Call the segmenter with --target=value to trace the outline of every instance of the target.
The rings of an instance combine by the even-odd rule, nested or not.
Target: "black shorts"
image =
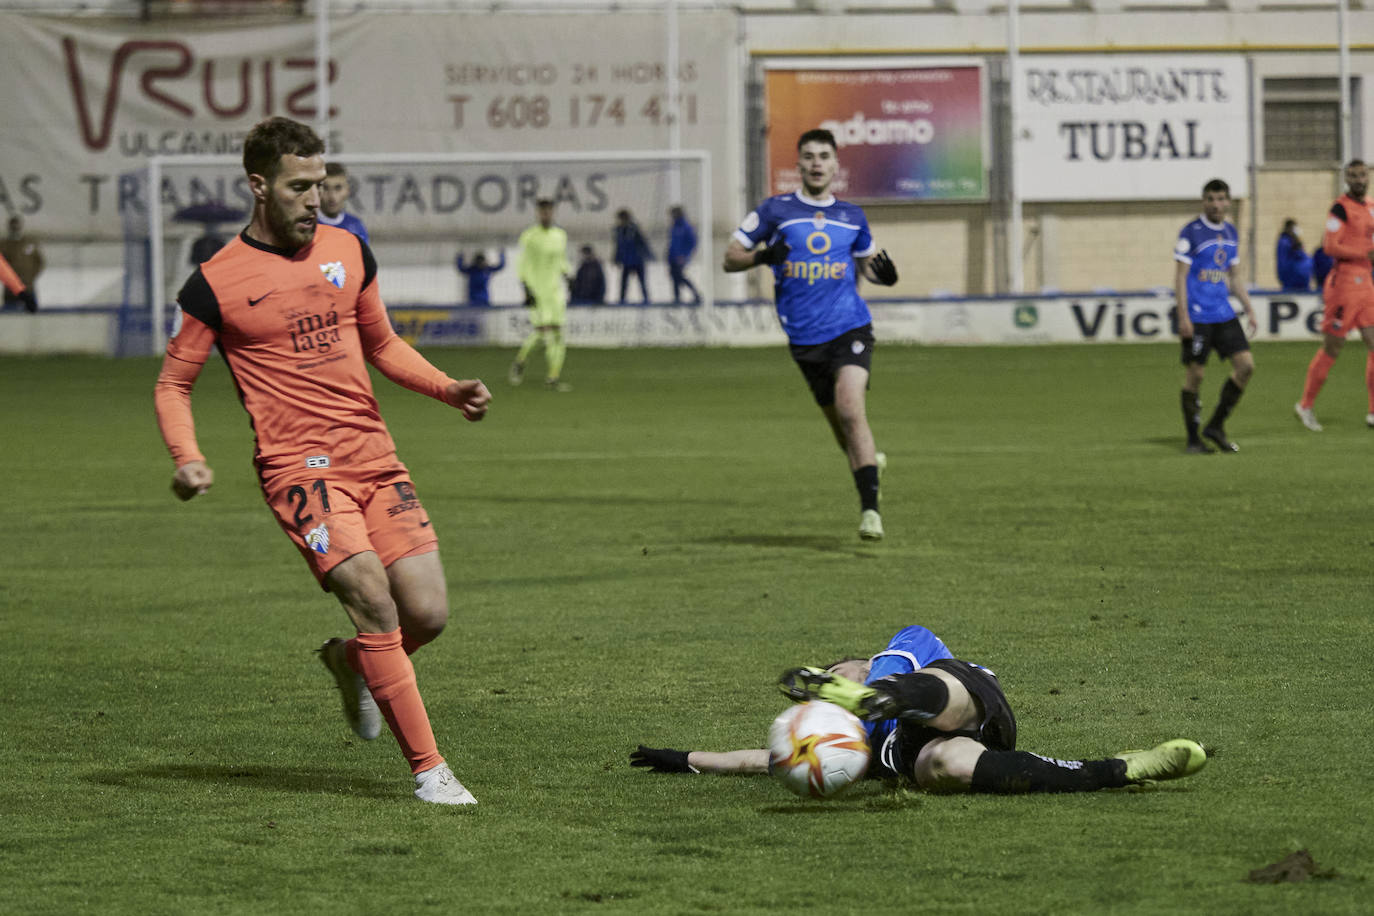
[[[956,731],[944,731],[912,723],[900,723],[893,734],[895,770],[903,776],[914,778],[914,769],[918,754],[926,744],[935,739],[961,736],[973,738],[991,750],[1006,751],[1016,749],[1016,723],[1007,699],[995,674],[989,670],[973,663],[955,659],[940,659],[925,667],[938,669],[952,675],[969,690],[981,715],[979,724],[975,728]]]
[[[790,345],[790,351],[811,389],[817,404],[822,407],[833,405],[835,398],[834,390],[836,376],[843,365],[856,365],[870,371],[874,340],[872,325],[870,324],[849,331],[827,342],[814,345]]]
[[[1249,350],[1250,346],[1238,318],[1233,318],[1229,321],[1218,323],[1194,324],[1194,336],[1181,339],[1182,362],[1185,366],[1191,364],[1205,365],[1211,351],[1215,350],[1220,358],[1227,359],[1237,353]]]

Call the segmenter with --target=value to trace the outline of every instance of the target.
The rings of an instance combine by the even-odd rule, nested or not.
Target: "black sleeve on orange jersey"
[[[218,333],[222,327],[221,310],[214,291],[205,279],[201,271],[199,268],[190,276],[177,295],[177,301],[184,312],[193,316]]]
[[[1339,202],[1334,203],[1330,211],[1331,215],[1336,217],[1343,222],[1348,222],[1347,215],[1343,204]]]
[[[364,277],[361,289],[366,289],[376,276],[377,270],[377,264],[368,244],[360,238],[358,239],[364,264]]]

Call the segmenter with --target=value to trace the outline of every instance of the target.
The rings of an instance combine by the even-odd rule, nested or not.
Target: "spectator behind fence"
[[[572,304],[604,304],[606,291],[606,280],[603,266],[592,245],[583,245],[580,249],[580,260],[570,288],[570,299]]]
[[[33,236],[24,232],[23,219],[16,214],[9,219],[7,236],[0,244],[0,253],[14,271],[21,285],[21,291],[13,291],[7,284],[4,295],[5,308],[16,308],[22,305],[27,311],[34,312],[37,308],[34,290],[36,279],[45,267],[45,260],[38,242]]]
[[[505,267],[506,260],[502,249],[498,264],[492,265],[488,264],[484,252],[476,252],[471,262],[466,262],[464,256],[461,252],[456,256],[456,269],[466,277],[467,285],[466,305],[490,306],[489,282],[492,275]]]
[[[1327,276],[1334,265],[1334,259],[1326,253],[1323,247],[1319,245],[1314,251],[1312,257],[1312,280],[1317,291],[1321,293]]]
[[[684,286],[691,293],[693,304],[700,303],[701,297],[696,287],[685,275],[685,269],[696,249],[698,240],[696,231],[687,219],[682,206],[675,206],[670,209],[671,226],[669,242],[666,254],[673,291],[673,302],[677,305],[681,300],[681,290]]]
[[[628,209],[620,209],[616,215],[616,224],[613,230],[614,248],[614,263],[621,268],[619,303],[624,304],[627,299],[629,280],[631,276],[637,277],[640,286],[643,301],[646,305],[650,301],[645,278],[645,263],[653,259],[652,252],[641,230]]]
[[[227,244],[228,239],[219,232],[216,226],[207,223],[203,234],[192,243],[188,260],[191,265],[198,266],[211,258],[222,248]]]
[[[1285,222],[1276,244],[1276,269],[1281,288],[1286,291],[1307,291],[1310,287],[1313,264],[1313,258],[1305,252],[1296,220],[1289,218]]]

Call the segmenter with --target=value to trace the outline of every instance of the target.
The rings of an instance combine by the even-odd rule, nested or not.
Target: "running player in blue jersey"
[[[1229,185],[1215,178],[1203,187],[1203,215],[1183,226],[1174,249],[1177,323],[1185,375],[1180,397],[1187,436],[1186,452],[1200,454],[1212,452],[1201,436],[1211,441],[1223,452],[1238,452],[1238,448],[1227,436],[1223,425],[1240,398],[1255,368],[1246,335],[1229,300],[1233,294],[1244,308],[1250,337],[1258,331],[1256,317],[1247,292],[1236,271],[1238,260],[1238,234],[1234,224],[1226,220],[1230,204]],[[1209,354],[1214,348],[1220,358],[1231,359],[1232,371],[1222,389],[1218,405],[1199,435],[1201,408],[1199,392]]]
[[[829,130],[817,129],[803,133],[797,144],[802,190],[768,198],[743,220],[725,251],[724,271],[737,272],[768,264],[773,270],[776,308],[791,351],[847,459],[861,502],[860,538],[878,541],[884,534],[879,508],[879,471],[886,458],[876,449],[866,416],[866,398],[874,340],[869,309],[856,288],[859,274],[879,285],[894,285],[898,275],[890,258],[875,246],[863,209],[834,197],[829,189],[838,169],[836,141]]]
[[[823,700],[841,705],[866,721],[872,753],[866,777],[911,780],[920,788],[933,791],[1014,794],[1041,792],[1082,792],[1178,778],[1195,773],[1206,764],[1206,752],[1194,740],[1173,739],[1146,751],[1128,751],[1096,760],[1064,760],[1016,750],[1016,722],[995,673],[979,665],[956,659],[946,644],[925,627],[913,625],[896,632],[884,650],[869,658],[847,658],[823,668],[805,667],[785,671],[780,683],[783,693],[795,701]],[[768,750],[755,749],[715,752],[640,747],[630,755],[631,765],[659,772],[768,772]]]

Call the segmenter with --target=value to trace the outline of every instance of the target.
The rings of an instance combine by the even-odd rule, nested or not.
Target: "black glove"
[[[26,287],[26,289],[17,294],[16,298],[24,304],[25,311],[29,313],[35,313],[38,309],[37,301],[34,293],[32,287]]]
[[[523,305],[528,306],[533,306],[536,302],[534,295],[528,286],[524,286],[525,297]]]
[[[632,767],[645,767],[659,773],[695,773],[700,772],[688,764],[688,751],[650,748],[640,744],[636,751],[630,753],[630,763]]]
[[[877,283],[887,286],[892,286],[897,282],[898,274],[895,266],[885,250],[881,250],[869,258],[868,262],[871,272]]]
[[[790,247],[782,238],[764,249],[754,253],[754,264],[759,265],[763,264],[774,265],[782,263],[786,260],[790,252]]]

